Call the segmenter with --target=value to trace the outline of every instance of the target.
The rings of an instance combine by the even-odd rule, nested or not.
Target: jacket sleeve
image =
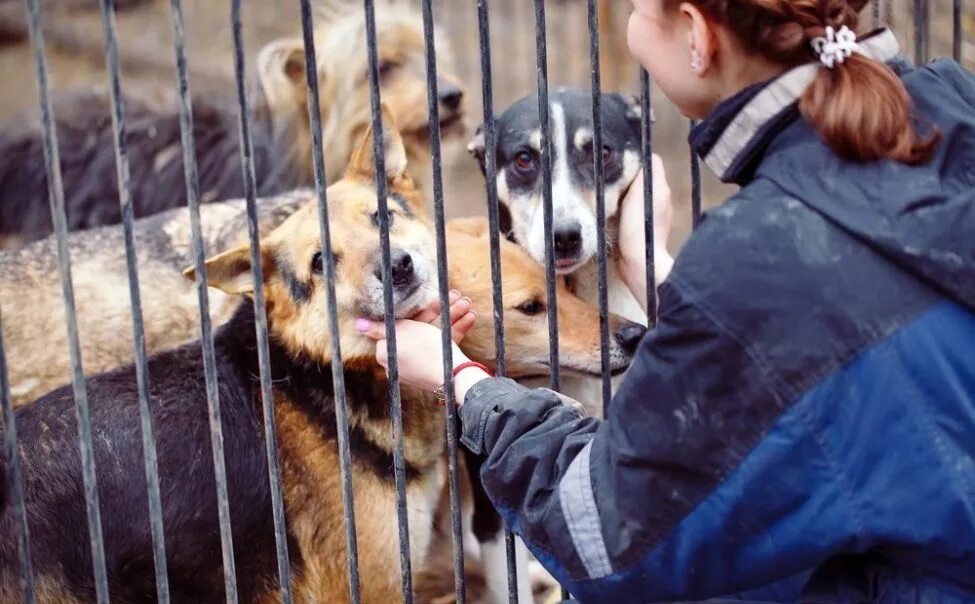
[[[660,324],[646,335],[604,421],[582,417],[550,391],[526,389],[506,379],[485,380],[473,387],[461,408],[464,444],[486,457],[480,474],[487,493],[513,531],[521,536],[542,564],[581,601],[641,602],[722,596],[774,584],[765,595],[770,600],[795,599],[802,584],[802,572],[853,532],[841,496],[832,491],[833,476],[824,471],[819,446],[802,420],[773,428],[786,407],[778,386],[738,337],[726,331],[706,308],[687,299],[674,278],[662,285]],[[790,527],[809,520],[810,512],[834,519],[835,532],[811,535]]]

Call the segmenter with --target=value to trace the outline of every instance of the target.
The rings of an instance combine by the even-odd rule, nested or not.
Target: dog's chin
[[[430,304],[433,300],[432,289],[428,283],[422,282],[417,282],[405,290],[393,291],[393,315],[395,319],[409,318]],[[364,301],[359,305],[359,316],[373,321],[380,322],[384,320],[386,314],[384,301],[382,293],[377,298]]]
[[[555,261],[555,270],[557,275],[568,275],[576,271],[588,262],[589,258],[580,258],[578,259],[564,259]]]
[[[462,111],[447,113],[441,111],[440,118],[440,136],[443,141],[463,138],[467,133],[467,128]],[[426,122],[413,130],[420,138],[429,139],[430,135],[430,123]]]

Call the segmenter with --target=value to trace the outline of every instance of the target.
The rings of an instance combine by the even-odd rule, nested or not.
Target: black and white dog
[[[557,273],[566,276],[575,292],[594,305],[598,297],[596,186],[594,175],[591,92],[562,88],[549,93],[549,106],[552,161],[554,262]],[[543,213],[543,185],[541,155],[541,134],[537,96],[529,96],[517,101],[497,118],[495,150],[498,198],[502,206],[501,227],[507,236],[524,247],[540,263],[545,263],[545,243]],[[604,172],[608,254],[613,258],[617,226],[614,220],[621,200],[641,168],[641,110],[638,101],[613,93],[603,94],[601,105],[602,131],[602,159]],[[609,310],[635,321],[646,323],[646,314],[626,287],[617,271],[616,262],[607,264]],[[485,171],[485,140],[480,127],[467,147]]]

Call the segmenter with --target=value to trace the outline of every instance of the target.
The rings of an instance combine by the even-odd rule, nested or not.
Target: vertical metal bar
[[[68,336],[82,472],[84,487],[95,593],[98,604],[109,602],[108,582],[98,495],[88,399],[83,371],[67,237],[68,231],[56,131],[50,95],[43,36],[40,19],[38,0],[26,0],[29,32],[34,56],[43,134],[45,168],[48,180],[51,215],[57,242],[59,266]]]
[[[648,326],[656,326],[657,318],[657,304],[655,274],[654,241],[653,191],[652,142],[652,114],[650,77],[647,71],[641,68],[640,73],[641,101],[641,121],[643,168],[645,227],[646,279],[646,291]]]
[[[276,427],[271,379],[262,255],[260,248],[259,220],[256,205],[256,180],[247,95],[240,0],[232,0],[231,16],[233,36],[235,81],[237,91],[240,150],[247,215],[251,257],[251,269],[254,281],[253,299],[259,368],[259,376],[265,438],[265,445],[275,538],[279,583],[283,604],[290,604],[292,599],[290,563],[288,556],[284,506],[276,439]]]
[[[411,604],[414,598],[412,584],[408,520],[406,501],[406,485],[402,414],[398,369],[394,311],[392,291],[392,271],[389,232],[388,199],[384,152],[378,67],[378,58],[374,0],[364,0],[373,136],[373,145],[376,173],[376,183],[380,228],[380,236],[384,297],[384,316],[387,339],[389,384],[391,400],[392,430],[394,442],[394,471],[397,494],[397,507],[403,599],[405,603]]]
[[[880,0],[871,0],[872,22],[874,28],[880,27]]]
[[[181,0],[170,0],[179,98],[180,127],[186,188],[191,230],[191,236],[200,318],[201,341],[207,398],[208,415],[217,499],[217,504],[226,597],[228,602],[236,602],[238,598],[230,519],[227,477],[224,455],[222,426],[220,416],[219,386],[217,380],[215,355],[208,299],[205,254],[202,241],[199,206],[200,200],[198,171],[193,134],[193,122],[185,50],[185,40]]]
[[[960,62],[962,58],[962,45],[963,31],[962,26],[963,0],[953,0],[953,10],[952,17],[953,21],[952,54],[955,60]]]
[[[920,67],[927,61],[928,53],[928,19],[929,13],[927,0],[915,0],[914,5],[915,29],[915,64]]]
[[[602,149],[601,86],[599,33],[597,0],[588,0],[588,26],[589,30],[593,136],[592,146],[596,201],[598,278],[598,299],[600,330],[600,346],[603,417],[608,417],[608,409],[612,393],[610,377],[609,354],[608,300],[607,277],[607,246],[606,237],[605,180]]]
[[[30,557],[29,532],[25,502],[25,492],[22,472],[21,457],[17,442],[16,424],[14,411],[10,397],[10,387],[3,339],[2,320],[0,320],[0,400],[2,404],[4,439],[4,451],[8,466],[11,502],[18,530],[17,544],[20,567],[20,579],[24,602],[31,604],[34,602],[34,583]]]
[[[699,158],[693,150],[691,150],[690,159],[691,183],[691,198],[692,228],[696,228],[699,224],[702,210],[701,205],[701,175]],[[690,123],[691,130],[697,125],[697,120],[692,119]]]
[[[552,172],[552,149],[549,112],[546,32],[544,0],[534,0],[538,100],[541,132],[541,147],[543,194],[543,214],[545,245],[545,265],[547,285],[551,381],[552,389],[558,391],[560,387],[557,301],[556,284],[556,275],[554,263],[553,208]]]
[[[536,63],[539,115],[541,134],[542,181],[543,193],[543,216],[545,243],[545,266],[547,289],[547,308],[549,335],[549,348],[550,380],[551,388],[556,391],[560,391],[560,378],[556,276],[554,264],[553,202],[551,126],[549,112],[547,50],[546,22],[544,0],[534,0],[534,19],[536,50]],[[563,588],[562,592],[563,598],[568,598],[568,594]]]
[[[500,229],[499,206],[497,191],[496,140],[496,126],[493,105],[493,76],[491,62],[489,12],[488,0],[477,0],[477,12],[482,90],[483,130],[485,145],[485,165],[487,205],[488,212],[491,274],[493,298],[492,297],[496,359],[496,375],[506,376],[506,358],[504,338],[503,305],[503,293],[500,256]],[[505,526],[505,540],[509,602],[518,603],[517,582],[517,569],[515,563],[515,547],[514,538],[509,528]]]
[[[436,50],[434,35],[432,0],[422,0],[422,14],[424,37],[428,112],[431,151],[439,292],[441,307],[442,343],[444,386],[446,397],[446,432],[448,459],[448,475],[456,602],[462,604],[466,602],[463,541],[461,520],[457,454],[457,409],[454,394],[452,371],[453,366],[449,300],[448,265],[446,242],[439,103]]]
[[[321,252],[324,259],[324,280],[326,296],[326,312],[330,334],[340,334],[335,289],[335,263],[332,251],[327,198],[327,176],[325,172],[318,86],[317,54],[315,48],[313,17],[309,0],[299,0],[304,44],[306,77],[308,82],[308,106],[312,137],[312,148],[320,230]],[[346,392],[340,338],[331,336],[331,363],[339,456],[342,487],[350,603],[359,604],[361,600],[358,561],[358,553],[352,479],[352,467],[346,406]]]
[[[115,28],[114,3],[110,0],[100,0],[102,23],[105,37],[106,59],[108,70],[118,188],[122,215],[131,307],[136,375],[150,526],[158,602],[168,603],[170,599],[163,525],[162,507],[156,449],[149,396],[149,381],[148,366],[138,273],[138,262],[133,232],[134,212],[129,181],[130,174],[126,145],[124,107],[121,91],[117,42]]]

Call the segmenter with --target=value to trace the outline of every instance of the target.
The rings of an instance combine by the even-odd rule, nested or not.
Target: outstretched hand
[[[443,385],[443,360],[440,303],[439,299],[409,319],[396,320],[395,326],[398,355],[398,369],[401,382],[431,392]],[[476,319],[471,300],[452,290],[449,298],[451,305],[449,311],[452,346],[452,358],[454,366],[469,360],[457,345],[467,334],[473,326]],[[389,355],[384,323],[361,318],[356,320],[356,329],[363,335],[377,341],[376,354],[377,362],[388,371]]]

